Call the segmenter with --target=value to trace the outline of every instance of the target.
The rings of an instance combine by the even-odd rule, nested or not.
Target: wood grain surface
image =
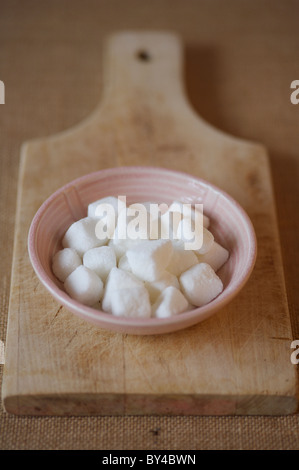
[[[291,318],[293,339],[299,339],[299,292],[298,288],[299,266],[298,236],[299,228],[298,210],[299,192],[298,182],[299,166],[299,106],[290,102],[290,83],[299,77],[298,49],[299,45],[297,12],[299,0],[250,0],[242,2],[235,0],[187,0],[153,0],[149,2],[113,0],[71,0],[2,0],[0,7],[0,78],[5,84],[6,98],[5,105],[0,105],[0,242],[2,247],[0,269],[0,339],[5,343],[6,335],[21,143],[29,139],[51,135],[72,127],[92,113],[103,89],[101,58],[104,38],[109,34],[122,29],[146,29],[172,30],[183,36],[185,57],[184,74],[187,92],[193,107],[207,122],[231,135],[262,143],[267,146],[274,186],[289,310]],[[299,435],[298,414],[289,416],[203,416],[49,417],[12,416],[0,408],[0,449],[252,449],[298,449]],[[0,384],[4,366],[0,364]],[[298,374],[298,365],[293,367]]]
[[[110,415],[155,414],[159,415],[268,414],[287,414],[295,412],[297,406],[295,370],[290,360],[291,329],[286,297],[269,165],[265,149],[261,145],[240,140],[215,130],[194,113],[186,98],[182,78],[183,46],[177,35],[160,32],[125,32],[114,35],[108,39],[104,55],[104,83],[101,103],[91,116],[74,128],[47,139],[40,139],[24,144],[22,151],[14,253],[3,387],[2,394],[6,411],[19,414],[62,415]],[[257,263],[249,283],[233,302],[208,321],[176,333],[146,337],[109,333],[86,324],[57,304],[41,285],[33,273],[27,254],[27,233],[34,214],[43,201],[59,186],[83,174],[117,165],[144,165],[159,166],[185,171],[214,183],[232,195],[247,211],[255,227],[258,243]]]

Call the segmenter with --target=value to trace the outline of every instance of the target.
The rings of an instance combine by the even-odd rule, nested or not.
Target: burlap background
[[[101,90],[101,55],[103,38],[110,32],[122,29],[170,29],[181,33],[186,45],[186,81],[188,93],[195,108],[207,121],[229,133],[247,139],[263,142],[269,149],[275,189],[290,311],[294,338],[299,339],[298,300],[298,268],[299,264],[298,233],[299,106],[290,103],[290,82],[299,78],[298,52],[299,48],[298,20],[299,1],[240,1],[153,0],[149,2],[134,0],[84,0],[0,0],[0,78],[6,86],[6,105],[0,105],[0,174],[1,260],[0,264],[1,286],[0,340],[5,341],[9,291],[20,144],[26,139],[53,134],[75,124],[90,113],[100,98]],[[60,418],[14,417],[0,411],[0,449],[258,449],[299,449],[299,416],[281,417],[190,417]]]

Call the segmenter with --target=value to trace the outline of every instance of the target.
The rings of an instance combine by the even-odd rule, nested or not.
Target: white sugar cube
[[[97,220],[89,217],[85,217],[73,223],[66,232],[62,241],[63,247],[68,248],[72,248],[77,251],[80,256],[83,256],[84,253],[90,249],[106,244],[107,239],[102,239],[97,238],[95,231]]]
[[[104,281],[105,281],[108,275],[112,268],[116,266],[116,257],[114,251],[110,246],[105,246],[93,248],[85,253],[83,257],[83,265],[92,270]]]
[[[116,316],[134,317],[149,318],[151,315],[151,307],[149,298],[149,294],[144,286],[140,286],[138,287],[124,288],[115,290],[111,299],[111,313]]]
[[[76,251],[70,248],[64,248],[56,253],[53,258],[52,264],[52,268],[53,272],[58,279],[63,283],[67,277],[79,266],[82,264],[82,260]]]
[[[74,299],[80,302],[85,305],[92,306],[102,298],[103,290],[103,282],[94,272],[82,265],[74,270],[66,279],[64,285],[66,292]]]
[[[170,286],[176,287],[178,290],[180,287],[179,282],[176,276],[172,274],[167,271],[164,271],[160,278],[158,280],[151,282],[145,282],[145,286],[147,289],[149,293],[151,303],[154,303],[159,295],[161,294],[163,290]]]
[[[152,308],[152,316],[159,318],[166,318],[175,315],[179,314],[187,310],[189,304],[187,300],[184,296],[180,290],[173,286],[169,286],[164,290],[157,299]]]
[[[193,305],[200,307],[208,303],[219,295],[223,289],[223,285],[221,279],[216,274],[209,264],[203,263],[195,265],[183,273],[179,279],[182,291],[189,302]]]
[[[126,207],[126,206],[125,202],[121,199],[117,198],[113,196],[107,196],[91,203],[88,206],[88,216],[91,217],[101,218],[102,216],[103,211],[106,207],[106,205],[110,205],[113,209],[115,213],[115,218],[117,219],[119,211],[120,210]]]
[[[173,246],[171,240],[147,240],[149,241],[144,241],[129,249],[126,254],[133,274],[142,280],[151,282],[157,280],[170,262],[173,250]]]
[[[173,244],[173,253],[169,263],[167,266],[167,271],[168,271],[176,276],[180,276],[181,274],[192,266],[198,263],[198,258],[192,250],[186,250],[184,247],[184,242],[174,241]]]
[[[214,240],[214,236],[213,235],[209,230],[204,227],[203,228],[203,234],[202,246],[198,249],[197,249],[193,251],[197,254],[204,254],[208,252],[211,248],[213,244]]]
[[[111,300],[116,290],[120,289],[131,288],[137,287],[144,286],[143,282],[138,279],[131,273],[115,267],[111,269],[106,281],[102,303],[102,306],[105,311],[111,311]]]
[[[216,272],[221,268],[228,259],[229,255],[229,253],[226,249],[216,242],[214,241],[211,248],[210,249],[207,253],[200,255],[199,253],[198,258],[199,262],[203,262],[209,264],[213,269]]]

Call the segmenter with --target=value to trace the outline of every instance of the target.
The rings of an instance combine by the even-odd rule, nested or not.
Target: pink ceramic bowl
[[[150,167],[120,167],[103,170],[80,177],[58,190],[42,204],[31,224],[28,240],[29,255],[33,268],[42,283],[58,302],[76,315],[100,327],[118,332],[141,335],[167,333],[191,326],[206,319],[223,307],[234,298],[247,281],[254,266],[256,255],[256,238],[250,219],[238,203],[221,190],[205,181],[186,174],[166,169]],[[52,273],[51,262],[53,255],[62,248],[61,241],[66,230],[73,222],[87,215],[87,207],[89,203],[109,195],[119,196],[125,194],[128,203],[149,201],[169,204],[176,199],[186,203],[203,203],[204,213],[210,217],[211,221],[210,229],[216,240],[230,252],[229,259],[218,273],[224,284],[224,290],[216,299],[204,306],[173,317],[162,319],[151,318],[147,319],[117,317],[81,304],[69,297],[61,284]]]

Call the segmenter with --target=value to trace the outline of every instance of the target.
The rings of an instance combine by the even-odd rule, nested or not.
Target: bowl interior
[[[100,326],[120,331],[139,334],[156,333],[170,331],[190,325],[207,317],[229,300],[245,283],[254,265],[256,250],[256,243],[253,228],[247,215],[233,199],[217,188],[202,180],[185,174],[165,169],[144,167],[126,167],[103,170],[84,176],[68,184],[54,193],[40,208],[32,222],[29,234],[29,253],[32,264],[40,280],[58,301],[74,313]],[[224,290],[217,298],[205,306],[169,319],[131,319],[117,318],[107,313],[94,310],[71,299],[64,291],[62,283],[54,276],[51,268],[53,255],[62,248],[61,241],[66,230],[73,222],[87,215],[87,207],[89,203],[106,196],[126,196],[127,203],[150,201],[169,204],[175,200],[185,203],[203,203],[204,213],[210,217],[211,222],[210,229],[216,240],[230,252],[229,259],[218,273],[224,285]]]

